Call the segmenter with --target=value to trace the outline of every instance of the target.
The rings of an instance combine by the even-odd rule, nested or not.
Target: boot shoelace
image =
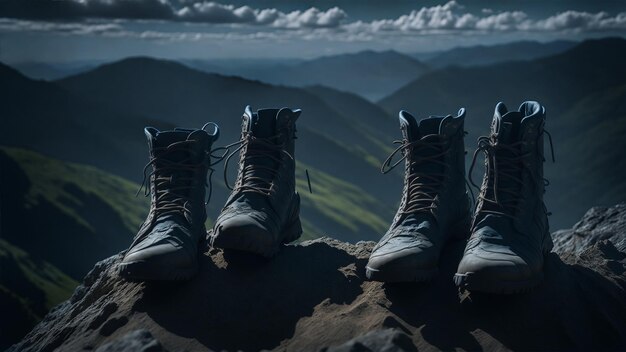
[[[446,168],[448,167],[447,163],[441,159],[444,155],[448,153],[448,148],[444,148],[447,143],[442,140],[436,141],[424,141],[423,139],[411,142],[405,139],[394,141],[394,144],[401,144],[387,158],[383,163],[381,167],[381,172],[386,175],[404,160],[408,160],[405,169],[405,182],[407,191],[404,209],[399,212],[406,214],[430,210],[437,207],[436,201],[436,197],[443,182],[447,176],[445,172],[423,172],[418,170],[423,164],[432,163],[438,164]],[[435,153],[431,155],[425,156],[420,155],[415,151],[425,149],[432,149]],[[399,151],[404,155],[392,165],[392,159]]]
[[[287,156],[290,160],[294,160],[294,157],[284,149],[284,145],[275,143],[283,134],[280,132],[270,137],[260,138],[255,136],[248,132],[244,132],[240,140],[219,149],[226,150],[221,159],[225,158],[224,169],[224,181],[228,189],[235,191],[260,193],[265,196],[270,196],[272,192],[276,192],[277,188],[272,188],[273,181],[278,175],[278,170],[282,162],[281,153]],[[228,166],[231,159],[237,152],[241,153],[239,164],[239,168],[241,175],[241,180],[234,188],[229,184],[228,177]],[[274,167],[270,167],[254,162],[254,159],[268,158],[279,166]],[[266,177],[256,176],[260,170],[266,171],[269,175]],[[306,170],[309,191],[312,193],[311,185],[308,170]],[[231,152],[230,148],[239,146]]]
[[[214,163],[203,161],[196,163],[190,162],[194,155],[189,155],[186,159],[179,162],[170,161],[165,158],[166,155],[176,152],[188,152],[186,146],[196,142],[192,141],[180,141],[163,148],[154,148],[155,154],[159,156],[153,156],[143,169],[143,179],[140,187],[136,195],[140,193],[142,189],[145,189],[144,196],[150,195],[150,187],[147,187],[146,180],[154,175],[155,203],[155,217],[176,213],[186,213],[190,214],[192,210],[187,207],[190,202],[190,196],[189,191],[193,188],[195,180],[194,173],[200,171],[206,167],[209,171],[208,182],[206,178],[203,186],[208,186],[209,190],[207,200],[205,204],[209,202],[212,194],[212,186],[211,177],[214,169],[211,167],[222,160],[218,157],[218,161]],[[154,169],[149,173],[146,172],[151,165]]]
[[[478,140],[478,147],[474,152],[471,165],[468,173],[470,184],[480,191],[478,198],[484,204],[492,205],[496,209],[481,209],[480,212],[506,216],[511,218],[515,217],[515,213],[521,209],[518,200],[523,182],[522,176],[523,170],[528,168],[523,161],[530,153],[522,153],[520,149],[524,142],[520,141],[509,144],[502,144],[498,142],[496,133],[489,136],[481,136]],[[485,153],[485,165],[486,171],[481,188],[474,182],[472,176],[477,157],[480,152]],[[553,162],[555,161],[554,153],[551,135],[546,131],[543,132],[548,136],[551,149],[551,154]],[[503,186],[501,182],[501,178],[509,181],[509,186]],[[543,179],[544,185],[550,184],[547,179]],[[501,200],[502,195],[510,195]],[[534,173],[530,172],[531,178]],[[491,192],[492,198],[488,197]]]

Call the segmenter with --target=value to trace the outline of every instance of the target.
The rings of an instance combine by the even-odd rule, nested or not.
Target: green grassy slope
[[[40,200],[48,201],[78,222],[84,225],[94,232],[98,230],[91,225],[87,219],[83,218],[79,212],[84,205],[80,199],[67,189],[67,185],[73,185],[83,192],[99,198],[120,216],[124,225],[129,232],[135,231],[143,220],[147,213],[148,200],[143,197],[135,197],[134,194],[140,186],[122,178],[102,171],[94,167],[70,162],[61,162],[34,152],[22,149],[0,147],[11,159],[16,160],[32,184],[25,198],[27,207],[37,206]]]
[[[308,239],[326,235],[354,242],[361,240],[377,240],[384,232],[388,225],[387,221],[393,216],[392,209],[386,207],[370,195],[358,187],[300,162],[296,170],[297,188],[302,200],[302,208],[301,215],[306,224],[312,224],[315,228],[309,228],[305,225],[303,238]],[[329,233],[322,229],[339,227],[345,229],[341,234]],[[306,179],[305,170],[308,170],[312,180],[312,194],[309,191]],[[366,233],[373,233],[373,236],[365,236]],[[321,232],[311,233],[312,230]]]
[[[102,259],[127,246],[146,214],[148,207],[147,199],[134,195],[139,186],[124,179],[85,165],[59,161],[34,152],[16,148],[0,147],[0,165],[3,171],[0,175],[0,203],[2,215],[2,238],[25,251],[34,258],[47,261],[75,279],[80,279],[92,266],[95,261]]]
[[[49,263],[32,257],[26,252],[0,238],[0,306],[2,313],[0,317],[0,349],[4,349],[28,332],[51,308],[70,297],[78,282],[65,274],[57,268]]]

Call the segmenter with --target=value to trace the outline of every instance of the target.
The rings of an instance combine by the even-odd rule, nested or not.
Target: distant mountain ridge
[[[184,62],[197,69],[207,72],[240,76],[269,83],[295,87],[303,87],[313,85],[321,85],[331,87],[335,89],[354,93],[373,101],[379,99],[421,75],[429,70],[428,66],[409,56],[395,51],[384,51],[380,52],[368,50],[355,53],[326,56],[301,62],[287,64],[265,65],[257,68],[252,65],[245,67],[233,67],[221,66],[210,61],[204,62],[197,60]]]
[[[178,59],[177,61],[200,71],[261,81],[268,83],[299,87],[322,85],[359,95],[373,101],[380,99],[429,71],[448,66],[471,66],[486,65],[509,61],[531,60],[556,54],[575,46],[576,42],[562,40],[544,43],[531,41],[521,41],[487,46],[481,45],[454,48],[442,51],[413,54],[401,53],[392,50],[384,51],[363,50],[359,52],[324,56],[312,59],[261,59],[257,58],[235,59]],[[32,62],[17,63],[13,66],[28,77],[35,79],[56,80],[88,71],[104,63],[99,61],[60,63]]]
[[[23,62],[14,64],[11,66],[32,79],[51,80],[59,79],[71,75],[87,71],[102,63],[98,61],[91,61],[87,62],[79,62],[57,63],[35,62]]]
[[[533,41],[521,41],[502,44],[490,45],[481,45],[465,47],[459,47],[436,53],[432,53],[418,54],[414,56],[426,63],[431,67],[436,69],[448,66],[459,66],[463,67],[488,65],[510,61],[526,61],[549,56],[561,53],[573,47],[579,43],[572,41],[559,40],[545,43]]]

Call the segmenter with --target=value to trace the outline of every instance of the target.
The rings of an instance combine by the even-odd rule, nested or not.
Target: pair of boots
[[[464,239],[471,233],[454,278],[455,285],[467,290],[495,293],[513,293],[527,290],[538,284],[543,276],[544,255],[552,249],[552,240],[548,228],[547,212],[543,200],[544,189],[543,166],[544,159],[543,144],[545,108],[536,102],[524,102],[517,111],[508,111],[503,103],[497,104],[489,136],[480,137],[470,172],[470,176],[478,153],[485,152],[485,173],[473,217],[470,208],[470,202],[465,185],[464,128],[465,110],[461,109],[457,116],[431,117],[418,121],[407,112],[401,110],[399,117],[403,139],[400,145],[384,163],[382,171],[387,172],[404,160],[405,164],[404,188],[400,206],[389,229],[375,247],[367,263],[366,274],[370,280],[389,282],[426,281],[437,275],[439,258],[445,244],[455,238]],[[401,159],[392,164],[392,158],[399,152],[403,153]]]
[[[212,156],[212,146],[219,136],[219,129],[217,125],[210,123],[198,130],[176,128],[171,131],[162,131],[149,127],[145,129],[150,151],[150,160],[144,169],[144,184],[147,170],[152,167],[149,177],[149,188],[145,190],[151,194],[151,207],[147,217],[119,266],[120,275],[130,280],[186,280],[194,276],[198,270],[199,245],[206,236],[206,197],[207,175],[213,172],[212,166],[227,156]],[[279,250],[281,244],[298,239],[302,231],[299,217],[300,199],[295,189],[295,162],[294,157],[295,123],[300,114],[300,110],[282,109],[265,109],[253,112],[247,106],[243,116],[241,140],[221,149],[237,148],[227,157],[227,163],[236,152],[240,154],[238,175],[234,188],[227,185],[232,191],[212,230],[208,235],[211,245],[215,247],[248,251],[269,257]],[[213,130],[205,131],[211,125]]]

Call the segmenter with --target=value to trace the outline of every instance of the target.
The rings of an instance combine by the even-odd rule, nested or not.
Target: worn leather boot
[[[446,242],[453,238],[465,238],[468,233],[471,219],[470,204],[465,185],[464,146],[464,129],[465,109],[460,109],[457,116],[431,117],[417,122],[415,118],[405,111],[400,111],[399,118],[403,139],[400,145],[383,164],[382,173],[388,172],[404,159],[405,163],[404,187],[400,206],[389,229],[374,248],[366,267],[366,275],[371,280],[387,282],[426,281],[437,275],[439,256]],[[402,152],[403,157],[392,165],[391,160],[397,152]]]
[[[243,116],[241,140],[233,145],[240,145],[227,159],[225,165],[226,170],[230,157],[239,151],[240,157],[237,179],[230,195],[209,236],[211,245],[215,247],[250,252],[271,258],[279,249],[281,245],[295,240],[300,237],[302,230],[299,216],[300,198],[295,189],[295,162],[294,158],[296,123],[301,111],[287,108],[277,109],[263,109],[253,113],[248,105]]]
[[[171,131],[159,131],[151,126],[145,129],[150,151],[150,160],[144,169],[144,183],[147,169],[152,165],[152,171],[149,178],[149,191],[151,195],[151,205],[149,214],[119,266],[121,276],[133,280],[186,280],[194,276],[198,270],[198,243],[205,238],[205,223],[206,219],[205,194],[207,174],[210,167],[210,153],[213,142],[218,138],[219,131],[216,125],[214,131],[179,129]]]
[[[529,290],[540,282],[543,277],[544,256],[551,251],[553,245],[548,226],[547,212],[543,201],[544,187],[543,169],[544,155],[544,125],[546,117],[544,107],[536,102],[529,101],[521,104],[519,110],[509,112],[503,103],[499,103],[496,107],[490,135],[479,138],[478,148],[474,156],[473,166],[479,151],[486,154],[485,171],[472,226],[472,233],[454,279],[455,283],[463,289],[493,293],[512,293]]]

